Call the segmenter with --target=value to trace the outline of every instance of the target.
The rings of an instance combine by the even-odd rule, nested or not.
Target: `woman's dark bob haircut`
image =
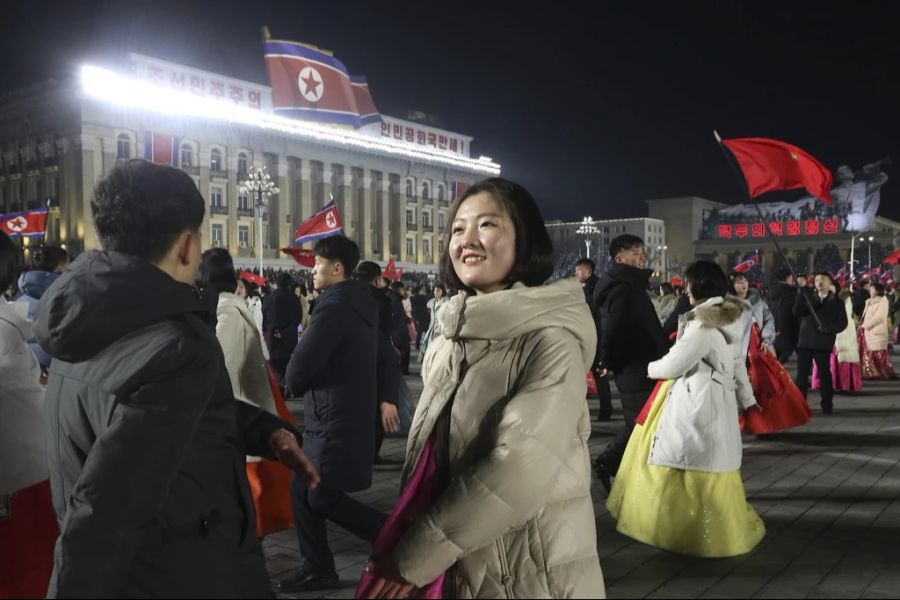
[[[554,257],[552,243],[535,200],[521,185],[502,178],[488,178],[467,188],[463,195],[452,204],[448,214],[447,225],[440,265],[440,277],[450,287],[470,293],[475,292],[463,283],[457,275],[451,260],[449,249],[453,228],[453,223],[460,207],[467,199],[481,193],[490,194],[511,219],[515,230],[515,258],[514,265],[503,281],[508,286],[518,282],[530,287],[542,285],[551,274],[554,266]]]
[[[196,284],[203,297],[212,296],[216,297],[223,292],[234,293],[237,288],[237,279],[232,258],[225,248],[212,248],[203,252],[200,266],[198,272]]]
[[[694,300],[699,301],[704,301],[710,298],[727,295],[729,288],[729,281],[719,265],[713,262],[700,260],[694,263],[685,270],[685,281]]]

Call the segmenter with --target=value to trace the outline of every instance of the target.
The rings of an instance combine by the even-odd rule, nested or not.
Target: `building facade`
[[[557,261],[554,277],[571,276],[576,261],[583,257],[589,257],[602,269],[609,256],[608,252],[610,243],[617,235],[628,234],[637,236],[644,240],[648,260],[647,267],[654,270],[657,277],[667,278],[668,247],[666,222],[655,218],[628,218],[626,219],[600,220],[592,221],[597,232],[587,235],[578,232],[585,222],[567,222],[559,220],[548,221],[546,225],[552,241]]]
[[[63,245],[73,254],[99,247],[91,219],[90,199],[95,184],[122,161],[145,157],[177,166],[192,177],[208,204],[202,231],[204,247],[226,247],[240,264],[256,264],[259,244],[256,199],[241,193],[240,184],[252,166],[266,166],[280,192],[269,200],[263,212],[263,255],[267,266],[297,266],[278,249],[293,245],[297,224],[334,198],[343,221],[346,235],[360,244],[362,258],[384,262],[391,259],[408,270],[433,270],[438,263],[449,204],[466,186],[485,177],[499,174],[500,168],[489,159],[470,158],[471,137],[392,117],[358,130],[347,127],[291,122],[271,114],[271,91],[268,87],[133,54],[125,76],[111,75],[111,85],[89,85],[83,77],[64,82],[51,82],[0,97],[0,215],[50,205],[46,243]],[[147,98],[161,93],[156,104]],[[160,152],[160,144],[172,145]]]

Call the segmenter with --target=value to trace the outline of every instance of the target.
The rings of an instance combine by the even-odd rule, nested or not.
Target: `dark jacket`
[[[296,295],[290,289],[278,289],[264,297],[262,306],[263,310],[263,328],[271,359],[286,359],[290,357],[296,347],[298,339],[298,328],[302,320],[302,307]]]
[[[651,270],[642,269],[619,263],[610,267],[595,289],[594,305],[599,308],[601,336],[599,359],[602,365],[614,372],[617,386],[623,392],[637,392],[652,387],[652,383],[647,377],[647,365],[665,355],[669,347],[648,292]]]
[[[285,382],[296,397],[304,394],[304,451],[319,470],[323,485],[347,492],[363,490],[371,485],[375,429],[374,425],[377,387],[376,370],[378,347],[378,310],[368,283],[352,280],[339,283],[322,292],[307,329],[287,367]]]
[[[582,282],[582,288],[584,292],[585,298],[589,305],[591,305],[593,300],[594,294],[599,278],[594,272],[585,280],[587,281]]]
[[[866,306],[866,301],[871,297],[867,288],[860,287],[853,293],[852,300],[852,306],[854,315],[861,318]]]
[[[427,303],[430,297],[420,294],[416,294],[411,297],[412,313],[416,323],[417,331],[424,332],[427,330],[430,324],[430,312]]]
[[[142,259],[118,253],[90,252],[81,255],[45,294],[39,308],[37,337],[53,358],[47,389],[50,473],[54,505],[61,529],[48,597],[245,597],[269,594],[267,573],[255,531],[256,520],[245,469],[246,453],[273,457],[267,441],[272,432],[287,425],[264,411],[234,399],[223,356],[206,311],[191,289]]]
[[[28,304],[28,319],[32,321],[36,319],[39,302],[46,290],[60,277],[60,273],[33,270],[22,273],[18,281],[18,286],[23,292],[15,301]],[[50,357],[35,339],[27,341],[29,346],[37,358],[42,370],[47,372],[50,362]]]
[[[386,295],[390,302],[391,312],[389,330],[392,342],[399,349],[408,348],[410,342],[409,335],[409,330],[407,326],[407,317],[406,312],[403,306],[403,299],[397,294],[390,290],[386,290]]]
[[[377,402],[387,402],[398,405],[400,383],[402,375],[398,356],[391,341],[389,329],[391,314],[391,303],[387,296],[387,290],[370,285],[378,310],[378,345],[376,374]]]
[[[848,324],[844,303],[831,292],[823,301],[813,289],[804,290],[797,294],[793,310],[794,315],[800,319],[799,336],[796,348],[831,352],[835,343],[836,335],[845,329]],[[803,296],[808,297],[819,320],[821,328],[809,311],[809,306]]]
[[[773,315],[777,336],[784,336],[791,346],[796,346],[799,329],[799,322],[793,311],[798,292],[797,287],[779,281],[771,289],[766,300]]]

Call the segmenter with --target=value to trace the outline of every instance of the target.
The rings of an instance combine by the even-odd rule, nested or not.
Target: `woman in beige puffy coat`
[[[423,364],[424,387],[409,437],[403,483],[409,479],[427,442],[432,439],[437,457],[439,493],[435,501],[414,515],[406,532],[390,553],[377,557],[370,569],[378,576],[369,597],[402,597],[414,587],[423,587],[445,573],[444,598],[598,598],[606,596],[597,553],[594,513],[590,494],[591,472],[587,441],[591,432],[583,378],[593,358],[596,341],[592,319],[578,281],[568,280],[541,287],[552,270],[552,246],[533,198],[519,185],[500,179],[489,179],[470,187],[449,212],[450,230],[441,263],[445,282],[464,291],[446,303],[440,314],[443,334],[432,343]]]
[[[869,287],[870,299],[866,301],[860,325],[860,343],[862,359],[862,379],[892,379],[896,378],[891,359],[887,351],[888,345],[888,324],[889,302],[885,295],[884,287],[878,283],[874,283]]]

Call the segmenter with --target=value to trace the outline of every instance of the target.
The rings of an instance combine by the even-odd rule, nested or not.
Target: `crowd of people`
[[[86,252],[71,262],[62,250],[44,246],[23,274],[14,242],[0,233],[0,290],[19,289],[14,298],[0,300],[0,419],[1,595],[40,597],[256,597],[335,589],[339,582],[326,528],[329,521],[371,544],[372,556],[360,577],[357,598],[605,597],[590,486],[594,474],[605,488],[619,531],[646,544],[687,555],[718,557],[747,553],[758,544],[766,528],[746,498],[741,475],[741,433],[763,435],[802,424],[813,416],[805,398],[811,383],[820,389],[822,414],[834,411],[833,390],[853,391],[863,378],[894,377],[888,350],[892,305],[878,283],[842,296],[830,274],[818,273],[811,288],[782,273],[767,293],[753,288],[743,273],[726,274],[714,263],[699,260],[685,271],[683,291],[665,283],[652,295],[643,240],[627,234],[615,238],[608,249],[611,265],[603,274],[586,258],[575,264],[575,277],[547,283],[555,265],[552,245],[535,200],[517,183],[494,177],[469,187],[450,209],[439,280],[412,287],[386,279],[379,264],[361,260],[358,245],[339,234],[317,241],[312,271],[273,271],[263,284],[235,269],[230,253],[220,247],[200,252],[205,203],[193,181],[180,170],[136,159],[117,166],[96,188],[91,207],[102,250]],[[409,436],[398,501],[388,515],[350,496],[370,486],[383,439],[390,432]],[[303,565],[272,590],[259,542],[267,533],[294,527]],[[589,380],[596,385],[602,421],[613,415],[610,378],[618,389],[624,426],[593,463],[587,450],[592,425],[585,396]],[[416,402],[405,383],[414,347],[420,349],[423,392]],[[304,426],[297,425],[285,401],[302,397]],[[793,379],[782,366],[795,351],[799,362]]]

